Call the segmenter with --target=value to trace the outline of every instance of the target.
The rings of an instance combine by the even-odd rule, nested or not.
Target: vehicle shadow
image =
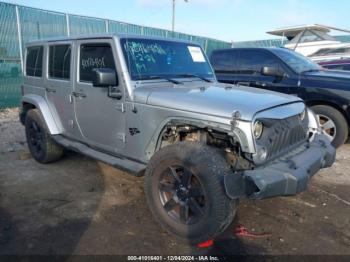
[[[94,162],[81,156],[72,154],[58,162],[47,165],[40,165],[32,159],[20,160],[15,153],[3,155],[8,165],[4,161],[1,165],[2,173],[0,183],[0,255],[43,255],[72,254],[85,231],[89,228],[96,210],[104,193],[104,178],[100,174],[98,165]],[[85,173],[87,168],[90,173]],[[12,166],[16,166],[15,171]]]
[[[0,255],[61,255],[65,256],[80,255],[244,255],[251,253],[260,254],[264,251],[259,247],[247,245],[234,235],[234,230],[238,222],[238,216],[230,227],[214,241],[214,245],[208,248],[200,248],[188,244],[165,232],[154,219],[147,206],[143,190],[143,178],[135,177],[103,164],[91,160],[76,154],[70,154],[62,160],[49,165],[40,165],[32,159],[20,160],[13,157],[7,157],[8,165],[2,166],[3,176],[0,182]],[[16,173],[11,167],[16,164]]]
[[[5,245],[11,241],[12,241],[14,237],[18,234],[17,229],[13,222],[12,216],[4,209],[0,207],[0,249],[1,251],[1,246]]]

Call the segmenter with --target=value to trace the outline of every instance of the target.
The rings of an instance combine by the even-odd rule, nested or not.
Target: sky
[[[223,0],[187,0],[176,0],[176,13],[175,30],[185,33],[215,38],[226,41],[244,41],[277,38],[265,33],[267,31],[282,27],[289,26],[315,23],[350,29],[350,21],[349,17],[350,0]],[[166,29],[171,29],[172,7],[172,0],[64,0],[52,1],[48,0],[4,0],[6,2],[68,13],[98,17]]]

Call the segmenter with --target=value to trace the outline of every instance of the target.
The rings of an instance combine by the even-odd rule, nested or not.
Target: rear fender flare
[[[55,118],[51,111],[49,106],[46,100],[41,96],[33,94],[27,94],[22,97],[22,104],[24,103],[28,103],[34,105],[41,113],[43,117],[48,130],[51,135],[55,135],[63,133],[64,130],[62,125],[60,121],[57,117]]]

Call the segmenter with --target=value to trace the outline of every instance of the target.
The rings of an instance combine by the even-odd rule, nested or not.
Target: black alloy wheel
[[[194,175],[191,171],[181,166],[169,166],[159,178],[159,196],[164,209],[169,215],[173,219],[178,222],[189,225],[193,224],[199,221],[205,212],[206,206],[206,199],[203,187],[200,182],[200,179]]]

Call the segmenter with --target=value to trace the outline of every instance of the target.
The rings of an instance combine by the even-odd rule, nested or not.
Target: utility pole
[[[172,30],[174,33],[175,23],[175,8],[176,0],[172,0]]]
[[[172,0],[172,32],[174,32],[175,28],[175,12],[176,4],[176,0]],[[187,3],[189,0],[183,0]]]

